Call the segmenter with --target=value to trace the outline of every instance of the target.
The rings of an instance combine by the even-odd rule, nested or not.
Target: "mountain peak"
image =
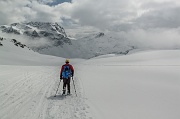
[[[50,44],[47,46],[62,46],[63,44],[67,44],[71,45],[71,41],[67,36],[65,31],[63,27],[61,27],[58,23],[42,22],[36,22],[30,21],[32,22],[15,23],[13,23],[8,26],[9,25],[4,25],[0,27],[0,28],[2,31],[2,32],[11,34],[22,35],[27,37],[31,39],[35,39],[37,40],[41,38],[46,39],[50,41]]]
[[[59,34],[63,34],[66,38],[67,36],[63,27],[60,26],[57,22],[53,23],[47,22],[29,22],[25,24],[30,26],[33,27],[34,27],[41,30],[49,31],[53,31],[58,33]]]
[[[23,33],[29,31],[27,32],[32,31],[33,33],[34,29],[37,33],[40,31],[44,31],[54,33],[64,35],[62,36],[67,37],[66,33],[63,27],[61,27],[58,23],[54,22],[56,23],[44,22],[36,22],[30,21],[32,22],[17,23],[13,23],[8,26],[9,25],[4,25],[0,27],[4,33],[5,32],[8,33],[21,34],[21,32]]]

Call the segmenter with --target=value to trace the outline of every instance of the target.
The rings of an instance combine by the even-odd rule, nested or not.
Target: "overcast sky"
[[[151,28],[175,28],[179,27],[180,23],[180,0],[71,0],[13,0],[0,0],[0,25],[13,23],[14,22],[28,21],[61,22],[62,24],[71,25],[92,26],[101,29],[109,29],[128,30],[134,28],[144,28],[142,29]]]
[[[145,38],[150,36],[153,37],[153,32],[157,37],[154,39],[159,39],[158,34],[162,36],[168,36],[168,38],[171,38],[171,34],[175,35],[176,39],[180,39],[179,37],[180,29],[179,31],[180,23],[180,0],[0,0],[0,25],[8,24],[16,22],[31,21],[56,22],[61,23],[61,25],[65,27],[66,31],[76,29],[73,31],[79,32],[83,30],[87,32],[90,32],[94,30],[105,31],[109,31],[124,32],[128,35],[136,34],[137,33],[141,34],[142,38],[136,38],[139,39]]]

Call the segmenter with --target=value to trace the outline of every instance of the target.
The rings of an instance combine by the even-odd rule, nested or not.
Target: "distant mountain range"
[[[29,22],[25,23],[14,23],[10,25],[6,25],[0,26],[1,31],[5,34],[12,34],[9,36],[18,36],[18,39],[16,39],[17,43],[19,38],[20,40],[24,39],[24,38],[30,42],[28,43],[33,43],[34,41],[34,45],[29,45],[30,48],[40,53],[45,54],[52,55],[69,58],[90,58],[95,57],[100,55],[111,54],[126,54],[131,50],[135,49],[136,47],[124,39],[122,38],[117,37],[112,34],[107,34],[101,33],[91,34],[80,39],[74,40],[71,39],[67,37],[66,33],[63,27],[61,27],[58,23],[40,22]],[[38,43],[36,45],[36,42],[40,39],[44,41],[48,41],[48,43],[46,43],[46,45]],[[8,37],[8,35],[5,36]]]

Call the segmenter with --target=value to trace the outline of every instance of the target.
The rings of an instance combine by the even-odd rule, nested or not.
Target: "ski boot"
[[[68,89],[67,95],[70,95],[70,91]]]
[[[64,88],[63,90],[63,94],[61,95],[65,95],[66,90]]]

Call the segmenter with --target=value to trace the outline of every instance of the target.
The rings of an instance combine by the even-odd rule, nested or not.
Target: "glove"
[[[71,77],[75,76],[74,75],[74,73],[72,73]]]

